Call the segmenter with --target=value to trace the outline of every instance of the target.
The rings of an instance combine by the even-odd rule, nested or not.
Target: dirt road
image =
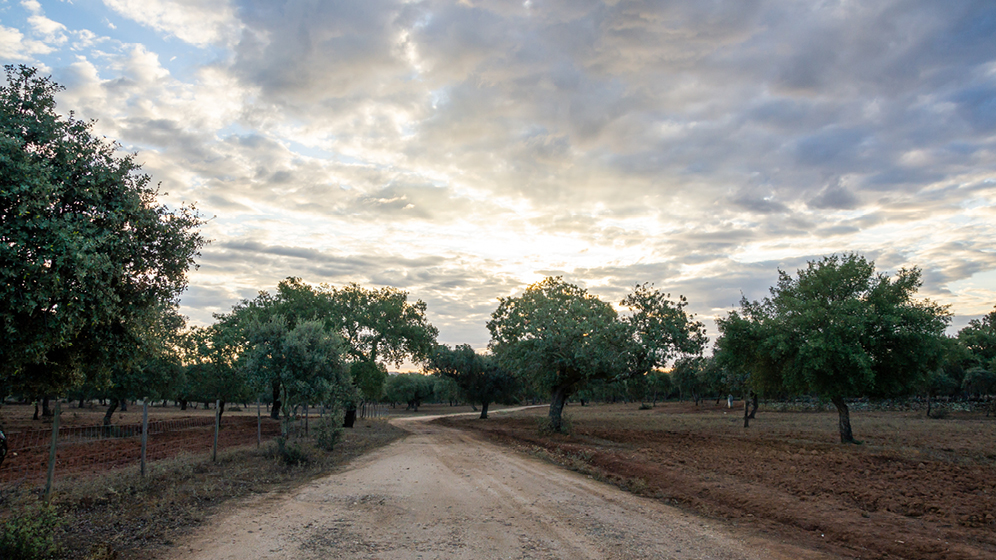
[[[170,560],[285,559],[555,559],[690,559],[819,558],[811,553],[768,542],[734,536],[716,522],[704,520],[521,454],[499,448],[468,433],[425,422],[421,419],[394,420],[414,435],[357,460],[347,471],[318,480],[288,495],[269,496],[250,501],[228,515],[216,519],[169,555]]]

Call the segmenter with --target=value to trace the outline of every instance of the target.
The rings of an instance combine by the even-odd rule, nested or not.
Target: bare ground
[[[725,402],[718,407],[712,404],[668,403],[650,410],[638,410],[636,404],[570,407],[572,435],[540,435],[537,426],[546,409],[538,409],[481,423],[465,419],[444,419],[445,424],[473,430],[494,441],[535,454],[685,510],[723,520],[758,534],[846,557],[892,559],[996,559],[996,421],[979,414],[953,414],[944,420],[926,419],[921,412],[856,412],[851,415],[856,436],[865,442],[860,446],[838,444],[836,413],[761,412],[748,430],[743,428],[739,411],[726,409]]]
[[[738,534],[725,524],[691,515],[652,499],[640,497],[523,453],[494,445],[474,434],[419,419],[393,419],[413,435],[354,461],[348,470],[307,484],[288,495],[270,495],[254,498],[227,514],[216,518],[164,557],[168,560],[277,559],[337,558],[350,559],[438,558],[468,559],[517,558],[568,558],[579,559],[624,558],[713,559],[818,558],[829,557],[784,543]]]

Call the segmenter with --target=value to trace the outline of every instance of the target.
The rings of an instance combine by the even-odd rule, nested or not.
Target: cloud
[[[54,47],[48,45],[43,42],[26,38],[22,32],[17,29],[0,25],[0,58],[11,61],[17,61],[28,62],[33,60],[35,56],[47,54],[53,51]]]
[[[875,3],[746,1],[608,2],[375,1],[358,3],[240,0],[219,3],[106,1],[113,11],[153,30],[156,39],[140,44],[74,30],[71,20],[43,21],[40,5],[26,1],[24,25],[0,28],[0,55],[9,60],[47,60],[67,87],[59,106],[98,120],[96,131],[122,142],[169,193],[170,204],[196,200],[211,219],[204,232],[216,242],[206,248],[185,304],[199,320],[292,274],[310,281],[401,286],[427,301],[447,343],[487,344],[484,324],[497,299],[549,274],[561,274],[614,301],[639,281],[688,295],[694,312],[713,318],[745,296],[762,298],[780,266],[791,271],[825,254],[858,250],[887,268],[916,265],[924,269],[924,292],[976,312],[980,296],[957,282],[988,269],[994,242],[996,58],[991,47],[996,10],[991,3],[890,0]]]
[[[238,31],[232,7],[229,2],[220,0],[206,3],[193,0],[168,1],[164,0],[103,0],[104,4],[121,15],[162,33],[176,37],[190,44],[203,47],[214,44],[225,44],[233,40]]]

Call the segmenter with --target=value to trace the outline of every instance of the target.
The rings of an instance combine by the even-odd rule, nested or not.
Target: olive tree
[[[290,329],[284,316],[274,315],[264,322],[258,320],[247,326],[247,335],[249,346],[245,366],[248,379],[258,388],[272,386],[276,382],[281,389],[285,422],[293,405],[319,402],[340,405],[355,399],[355,391],[348,370],[344,344],[337,334],[328,332],[319,321],[302,321]]]

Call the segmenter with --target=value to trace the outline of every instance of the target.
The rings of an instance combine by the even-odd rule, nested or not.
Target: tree
[[[507,372],[503,370],[493,356],[476,354],[470,345],[460,345],[453,349],[443,345],[438,345],[428,361],[427,372],[453,379],[460,388],[466,398],[473,402],[478,402],[482,405],[480,419],[488,419],[488,406],[493,402],[506,403],[513,402],[518,386],[517,380]]]
[[[993,409],[992,395],[996,394],[996,372],[980,367],[973,367],[966,372],[963,382],[963,388],[967,393],[976,395],[991,401],[986,408],[986,416],[988,417]]]
[[[245,401],[253,397],[253,391],[248,381],[240,352],[241,346],[237,333],[221,324],[216,324],[209,327],[192,329],[188,334],[192,351],[190,355],[186,374],[188,386],[187,390],[198,400],[206,402],[217,400],[219,405],[218,413],[220,421],[227,403]]]
[[[319,321],[326,331],[337,334],[343,341],[346,357],[358,375],[353,378],[360,390],[354,394],[358,400],[344,403],[347,409],[347,419],[354,418],[359,398],[376,401],[382,391],[387,372],[380,362],[399,364],[407,357],[416,362],[424,361],[434,346],[438,331],[425,318],[425,302],[408,303],[408,293],[392,288],[373,290],[350,284],[339,289],[326,285],[312,286],[293,276],[280,282],[274,295],[262,291],[254,300],[243,300],[228,314],[215,316],[217,320],[242,330],[255,322],[265,322],[275,316],[281,316],[290,330],[303,321]],[[279,415],[281,387],[279,380],[275,379],[270,388],[273,398],[272,417]]]
[[[676,361],[671,373],[671,377],[674,387],[678,389],[682,399],[691,398],[697,407],[708,388],[706,381],[702,375],[703,371],[704,361],[701,357],[685,357]]]
[[[979,319],[971,320],[968,325],[959,331],[957,337],[960,343],[970,352],[967,367],[981,367],[996,371],[996,309]]]
[[[670,294],[665,294],[646,283],[636,287],[620,304],[628,308],[632,313],[622,320],[629,326],[636,343],[632,353],[630,370],[636,374],[646,374],[667,364],[674,359],[684,356],[700,355],[708,339],[705,334],[705,327],[686,312],[687,299],[680,295],[677,301],[670,300]]]
[[[150,309],[173,302],[187,285],[186,273],[204,240],[195,229],[202,223],[192,206],[173,210],[157,202],[158,193],[131,156],[116,157],[116,145],[93,135],[91,123],[57,115],[54,94],[62,88],[32,68],[6,66],[7,84],[0,91],[0,313],[5,342],[0,349],[0,379],[29,394],[55,394],[81,384],[87,376],[92,385],[106,384],[120,345],[111,340],[133,338]]]
[[[905,393],[922,383],[927,374],[938,366],[944,351],[942,334],[950,318],[947,308],[926,300],[915,300],[914,295],[922,283],[919,269],[901,269],[893,279],[874,270],[874,264],[853,253],[809,262],[807,268],[798,271],[795,278],[780,270],[778,284],[770,289],[771,296],[760,302],[741,301],[741,312],[734,311],[726,318],[718,321],[721,334],[716,346],[726,362],[746,364],[751,372],[750,383],[756,386],[781,387],[792,393],[816,393],[832,402],[838,410],[840,438],[843,443],[854,443],[846,399],[861,396],[881,397]]]
[[[149,309],[142,317],[142,321],[133,325],[129,332],[107,337],[104,343],[109,347],[104,353],[113,357],[108,372],[108,377],[101,383],[92,387],[96,393],[109,400],[109,406],[102,421],[106,425],[111,424],[114,411],[121,405],[123,411],[127,399],[146,398],[156,399],[164,394],[181,365],[179,350],[187,318],[180,315],[174,304]],[[105,367],[104,364],[90,367]]]
[[[647,375],[647,389],[652,395],[652,404],[654,407],[659,399],[667,399],[673,388],[673,384],[670,375],[660,370],[655,370]]]
[[[265,322],[256,321],[247,326],[249,348],[245,367],[249,381],[257,388],[278,385],[281,389],[285,422],[293,404],[305,404],[317,402],[340,406],[355,399],[355,389],[349,376],[343,342],[337,334],[328,332],[319,321],[304,321],[289,329],[285,317],[276,315]]]
[[[499,304],[487,326],[492,336],[490,347],[503,367],[551,394],[549,417],[550,429],[556,432],[562,431],[562,411],[568,397],[590,380],[626,377],[633,342],[632,334],[626,323],[620,322],[612,306],[581,288],[563,281],[561,277],[551,277],[529,286],[521,296],[499,298]]]
[[[412,410],[416,412],[423,401],[431,397],[434,390],[434,377],[415,373],[403,373],[390,376],[385,386],[385,396],[392,403],[403,402],[407,404],[406,410]]]
[[[345,340],[354,359],[375,362],[379,360],[399,366],[407,357],[417,364],[426,360],[434,349],[438,330],[430,324],[425,316],[426,304],[420,300],[412,304],[407,301],[408,293],[395,288],[367,289],[352,283],[337,289],[333,289],[333,322]]]

